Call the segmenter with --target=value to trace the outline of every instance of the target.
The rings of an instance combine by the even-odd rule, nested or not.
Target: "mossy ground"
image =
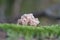
[[[35,34],[37,34],[37,35],[44,35],[44,36],[47,36],[47,35],[56,35],[59,36],[60,35],[60,25],[58,25],[56,24],[56,25],[50,25],[50,26],[38,26],[38,27],[34,27],[35,26],[17,25],[17,24],[0,24],[0,28],[5,30],[4,31],[6,31],[7,33],[10,36],[10,40],[12,40],[12,38],[16,38],[19,37],[20,34],[23,34],[25,37],[29,37],[29,38]],[[9,39],[9,38],[8,38]],[[14,39],[15,40],[15,39]],[[17,40],[17,39],[16,40]]]

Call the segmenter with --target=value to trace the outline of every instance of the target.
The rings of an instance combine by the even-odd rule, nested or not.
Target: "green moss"
[[[0,28],[2,28],[6,30],[6,31],[10,29],[11,30],[16,31],[14,32],[18,32],[21,33],[19,32],[28,33],[30,34],[35,32],[38,33],[42,32],[45,33],[58,33],[56,34],[60,33],[60,25],[56,25],[46,26],[41,26],[37,27],[31,26],[20,25],[14,24],[0,24]]]
[[[24,40],[28,39],[29,36],[29,40],[30,40],[30,37],[33,37],[34,33],[35,34],[39,35],[37,36],[41,35],[45,35],[43,36],[51,35],[49,36],[54,35],[55,35],[59,36],[60,34],[60,25],[56,25],[46,26],[41,26],[37,27],[31,26],[22,25],[12,24],[0,24],[0,28],[5,29],[3,30],[7,31],[8,35],[9,35],[12,37],[9,39],[12,40],[13,37],[17,38],[19,36],[17,35],[23,34],[24,35],[26,39]],[[14,36],[12,36],[10,35],[12,35]],[[15,40],[15,39],[14,38],[14,40]],[[16,38],[16,40],[17,40],[17,39]]]

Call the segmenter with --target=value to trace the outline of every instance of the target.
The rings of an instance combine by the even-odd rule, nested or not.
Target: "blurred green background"
[[[39,11],[44,9],[50,6],[55,4],[59,4],[60,2],[60,0],[0,0],[0,16],[1,14],[0,18],[5,19],[4,18],[7,17],[5,18],[9,19],[13,18],[17,16],[21,13],[27,13],[35,11]],[[54,24],[58,22],[56,20],[52,20],[47,18],[42,17],[41,19],[40,17],[40,21],[42,25]],[[4,15],[5,15],[5,16],[4,17]],[[2,17],[3,17],[3,18],[2,18]]]

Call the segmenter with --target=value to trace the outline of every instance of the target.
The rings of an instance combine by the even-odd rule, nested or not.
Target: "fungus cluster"
[[[36,19],[31,12],[30,14],[25,14],[21,16],[21,19],[18,19],[17,24],[28,25],[33,26],[37,26],[40,22],[37,17]]]

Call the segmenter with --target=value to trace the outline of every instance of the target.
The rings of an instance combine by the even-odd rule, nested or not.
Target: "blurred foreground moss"
[[[0,28],[6,31],[7,33],[10,37],[6,39],[9,40],[18,40],[19,36],[24,35],[25,39],[26,40],[31,40],[35,34],[36,35],[39,37],[39,34],[41,37],[41,35],[45,37],[47,36],[51,37],[54,37],[54,35],[59,36],[60,36],[60,25],[55,24],[57,25],[44,26],[35,27],[33,26],[20,25],[14,24],[0,24]],[[49,35],[50,35],[51,36],[49,36]]]
[[[31,26],[20,25],[14,24],[0,24],[0,28],[4,29],[5,31],[10,30],[14,31],[15,32],[27,34],[27,33],[31,34],[38,33],[44,33],[45,35],[45,33],[58,34],[60,33],[60,25],[56,25],[46,26],[41,26],[37,27]]]

